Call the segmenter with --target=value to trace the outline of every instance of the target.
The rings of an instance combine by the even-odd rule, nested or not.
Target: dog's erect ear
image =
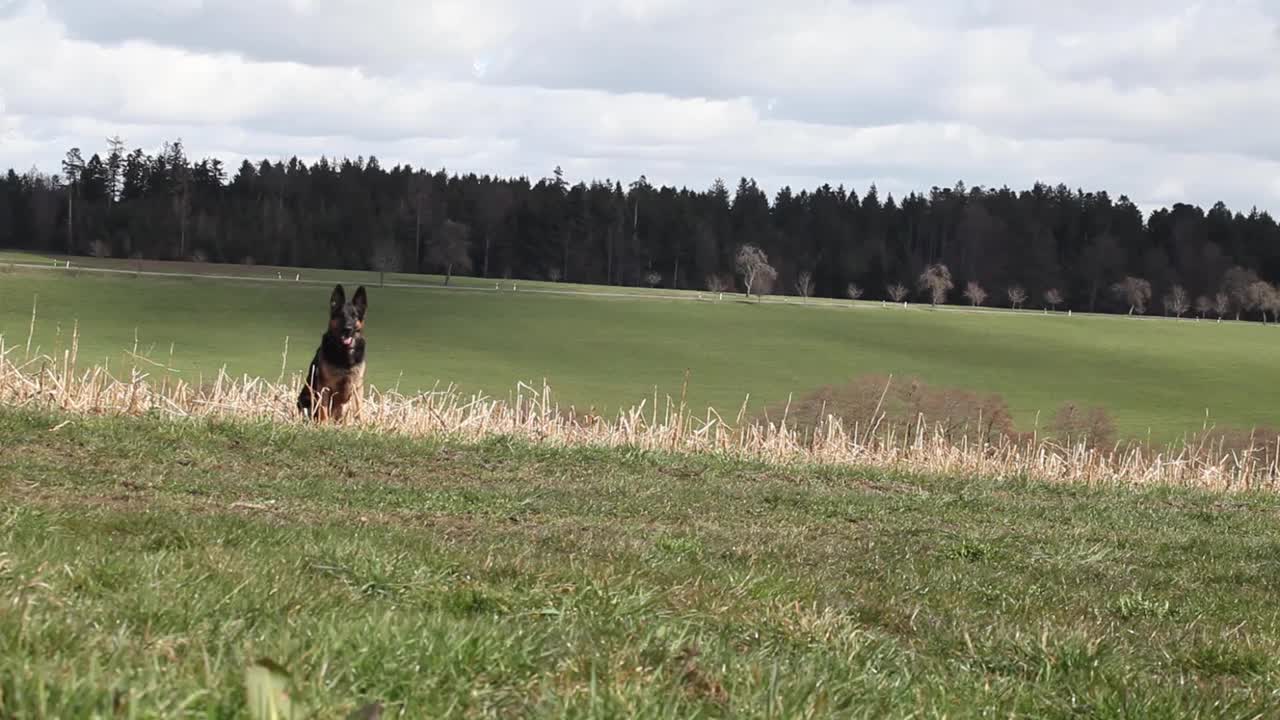
[[[363,320],[365,316],[367,308],[367,295],[364,286],[359,286],[353,296],[352,303],[356,310],[360,319]]]
[[[345,292],[343,287],[341,284],[337,284],[334,289],[330,300],[331,312],[340,309],[345,303]]]

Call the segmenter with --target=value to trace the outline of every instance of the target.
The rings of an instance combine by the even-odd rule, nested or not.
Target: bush
[[[1085,444],[1088,448],[1099,449],[1115,446],[1117,435],[1114,422],[1107,410],[1099,406],[1085,408],[1073,402],[1067,402],[1062,405],[1055,414],[1049,427],[1056,440],[1065,445]]]
[[[1253,455],[1253,460],[1269,468],[1275,463],[1280,452],[1280,430],[1268,427],[1258,427],[1253,429],[1233,428],[1209,428],[1201,431],[1192,437],[1188,443],[1194,448],[1203,448],[1216,458],[1232,457],[1242,459],[1247,455]]]
[[[786,410],[788,428],[808,434],[824,425],[828,416],[838,418],[847,430],[852,431],[856,426],[864,432],[876,419],[878,406],[881,417],[877,432],[878,436],[891,432],[902,437],[916,431],[922,421],[929,432],[941,432],[948,440],[991,443],[1018,438],[1007,403],[1002,396],[955,388],[934,387],[917,378],[893,379],[880,375],[864,375],[840,386],[825,386],[792,402],[788,410],[785,403],[771,404],[757,421],[779,422]]]

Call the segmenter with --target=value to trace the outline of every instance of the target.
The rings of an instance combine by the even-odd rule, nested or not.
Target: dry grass
[[[830,464],[959,477],[1015,478],[1094,485],[1166,485],[1231,491],[1274,488],[1280,473],[1280,438],[1250,434],[1245,442],[1206,430],[1196,440],[1167,448],[1069,443],[1034,433],[983,440],[920,416],[908,426],[886,423],[883,401],[893,380],[890,376],[876,406],[861,421],[824,412],[802,428],[786,416],[764,421],[745,417],[746,402],[732,421],[712,409],[695,415],[682,399],[656,397],[612,418],[557,405],[549,388],[519,384],[507,399],[463,394],[451,387],[413,395],[368,387],[360,418],[349,423],[364,431],[475,441],[496,436],[512,436],[554,446],[590,445],[718,455],[781,464]],[[286,377],[287,346],[278,379],[234,378],[221,371],[211,382],[191,383],[174,379],[162,364],[134,354],[147,368],[132,367],[124,378],[99,365],[81,369],[77,363],[77,331],[72,330],[69,347],[56,357],[0,342],[0,406],[58,410],[73,414],[155,416],[169,419],[228,418],[286,423],[303,422],[294,409],[302,375]]]

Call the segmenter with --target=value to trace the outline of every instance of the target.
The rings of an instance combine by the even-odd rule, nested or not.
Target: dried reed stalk
[[[745,403],[734,423],[726,422],[713,408],[698,416],[688,408],[684,388],[678,401],[647,409],[648,400],[611,418],[558,406],[548,386],[534,387],[520,383],[505,402],[480,394],[464,395],[451,386],[411,395],[369,386],[358,428],[411,436],[441,436],[471,442],[501,434],[553,446],[590,445],[718,455],[781,464],[830,464],[959,477],[1017,478],[1091,485],[1170,485],[1231,491],[1275,487],[1279,472],[1276,452],[1236,452],[1202,443],[1159,451],[1140,449],[1095,449],[1084,445],[1061,445],[1039,437],[1027,441],[953,442],[922,417],[906,432],[882,427],[879,405],[871,418],[848,427],[831,414],[812,432],[803,434],[781,422],[748,422]],[[301,374],[274,382],[254,377],[233,378],[221,370],[211,382],[187,383],[168,367],[150,360],[151,369],[130,368],[127,377],[116,377],[102,365],[77,369],[78,327],[61,358],[28,354],[18,361],[0,336],[0,406],[57,410],[74,414],[118,416],[154,416],[167,419],[220,418],[292,423],[302,422],[294,407]],[[159,371],[163,381],[152,380],[152,371]]]

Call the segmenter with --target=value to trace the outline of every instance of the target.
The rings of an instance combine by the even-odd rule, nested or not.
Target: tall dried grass
[[[651,399],[610,418],[557,405],[549,388],[518,384],[508,399],[463,394],[452,386],[410,395],[369,386],[360,418],[351,424],[363,430],[417,436],[439,436],[472,441],[498,436],[512,436],[551,446],[593,445],[716,455],[782,464],[830,464],[959,477],[1017,478],[1091,485],[1169,485],[1230,491],[1274,488],[1280,473],[1280,438],[1230,444],[1204,438],[1159,450],[1136,446],[1101,448],[1084,443],[1068,444],[1031,433],[986,442],[920,417],[907,428],[886,425],[880,402],[864,421],[849,423],[830,413],[801,430],[783,414],[775,421],[748,419],[746,402],[731,421],[711,409],[694,414],[682,398]],[[53,410],[84,415],[246,419],[286,423],[303,423],[294,406],[302,374],[286,377],[287,344],[278,380],[248,377],[235,378],[222,371],[209,382],[195,384],[179,379],[163,365],[132,352],[133,357],[149,364],[149,370],[133,366],[121,377],[100,364],[81,369],[77,363],[78,332],[73,328],[68,347],[54,356],[0,343],[0,406]]]

